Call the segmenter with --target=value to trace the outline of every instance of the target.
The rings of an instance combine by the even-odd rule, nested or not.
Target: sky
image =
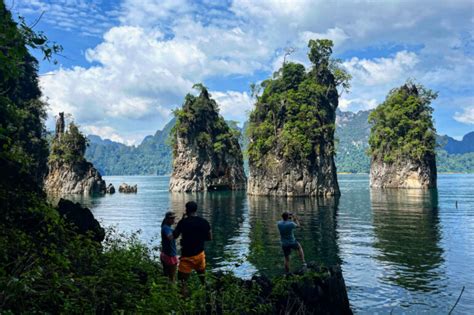
[[[14,15],[23,15],[30,24],[42,16],[34,29],[44,31],[49,39],[62,45],[64,49],[56,65],[40,59],[40,84],[44,99],[49,103],[47,129],[53,129],[55,116],[60,110],[70,114],[84,132],[128,144],[139,144],[146,135],[153,134],[172,118],[172,110],[181,106],[187,93],[193,93],[193,83],[203,83],[218,103],[225,119],[244,122],[253,107],[249,86],[267,79],[282,65],[285,49],[292,47],[296,51],[286,59],[309,66],[307,44],[309,39],[328,38],[334,41],[334,57],[342,60],[343,67],[352,75],[351,90],[339,99],[339,108],[345,112],[372,109],[382,102],[390,90],[401,85],[408,79],[413,79],[440,94],[433,104],[435,125],[439,134],[447,134],[458,139],[474,129],[474,0],[367,1],[287,0],[120,0],[4,0]]]

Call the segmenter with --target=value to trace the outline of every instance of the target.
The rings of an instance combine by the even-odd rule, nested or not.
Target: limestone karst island
[[[174,1],[166,0],[72,1],[52,0],[18,1],[0,0],[0,314],[474,314],[474,59],[474,9],[472,1],[296,1],[284,0]]]

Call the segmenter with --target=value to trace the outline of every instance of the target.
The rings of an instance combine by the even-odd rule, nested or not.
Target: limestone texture
[[[91,194],[102,194],[106,193],[106,184],[99,173],[90,162],[85,162],[78,164],[69,164],[57,162],[48,164],[49,170],[48,175],[45,181],[44,188],[48,194],[56,194],[60,195],[69,194],[82,194],[86,195]]]
[[[243,165],[243,158],[237,136],[218,113],[217,104],[210,96],[205,88],[201,86],[201,94],[197,97],[188,95],[182,109],[178,112],[177,123],[173,132],[173,171],[170,179],[169,190],[173,192],[191,192],[225,190],[241,190],[246,188],[246,178]]]
[[[424,189],[435,188],[437,185],[437,173],[435,155],[426,157],[423,161],[418,161],[407,159],[401,161],[389,163],[382,161],[384,160],[372,158],[370,172],[370,188],[387,188]]]
[[[81,133],[76,125],[72,123],[69,124],[69,129],[65,131],[64,113],[60,113],[56,123],[56,130],[54,138],[52,141],[48,165],[48,174],[45,179],[44,186],[45,191],[50,195],[85,194],[83,195],[94,194],[102,194],[106,193],[106,184],[101,175],[94,167],[91,163],[85,160],[84,155],[87,143],[85,138]]]

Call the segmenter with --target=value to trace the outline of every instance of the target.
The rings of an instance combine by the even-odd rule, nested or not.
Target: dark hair
[[[285,220],[285,221],[289,219],[290,213],[288,212],[283,212],[282,215],[283,220]]]
[[[175,216],[173,212],[172,211],[168,211],[165,215],[164,219],[162,220],[161,227],[163,227],[168,219],[172,217],[174,218]]]
[[[185,204],[186,214],[188,214],[195,213],[197,210],[197,206],[196,202],[192,201],[190,201]]]

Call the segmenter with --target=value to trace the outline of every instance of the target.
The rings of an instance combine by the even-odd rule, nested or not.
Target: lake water
[[[171,209],[182,215],[186,201],[194,200],[198,203],[200,214],[211,222],[214,240],[206,246],[209,268],[231,270],[238,276],[247,278],[255,274],[275,275],[283,273],[283,259],[276,225],[282,211],[289,210],[299,215],[302,227],[295,235],[304,248],[307,261],[341,265],[348,290],[351,305],[356,313],[414,313],[447,314],[455,303],[464,285],[465,290],[454,313],[459,314],[474,314],[474,175],[450,175],[440,174],[438,181],[438,190],[427,192],[416,190],[370,190],[368,175],[338,175],[342,196],[333,199],[249,197],[243,192],[219,192],[195,194],[168,193],[168,177],[124,176],[104,177],[107,183],[112,182],[116,188],[123,182],[138,185],[138,194],[117,194],[100,197],[75,199],[90,208],[104,226],[115,225],[121,230],[130,232],[140,230],[142,239],[148,242],[155,238],[158,246],[160,226],[165,212]],[[300,264],[297,254],[292,255],[292,268],[299,268]]]

